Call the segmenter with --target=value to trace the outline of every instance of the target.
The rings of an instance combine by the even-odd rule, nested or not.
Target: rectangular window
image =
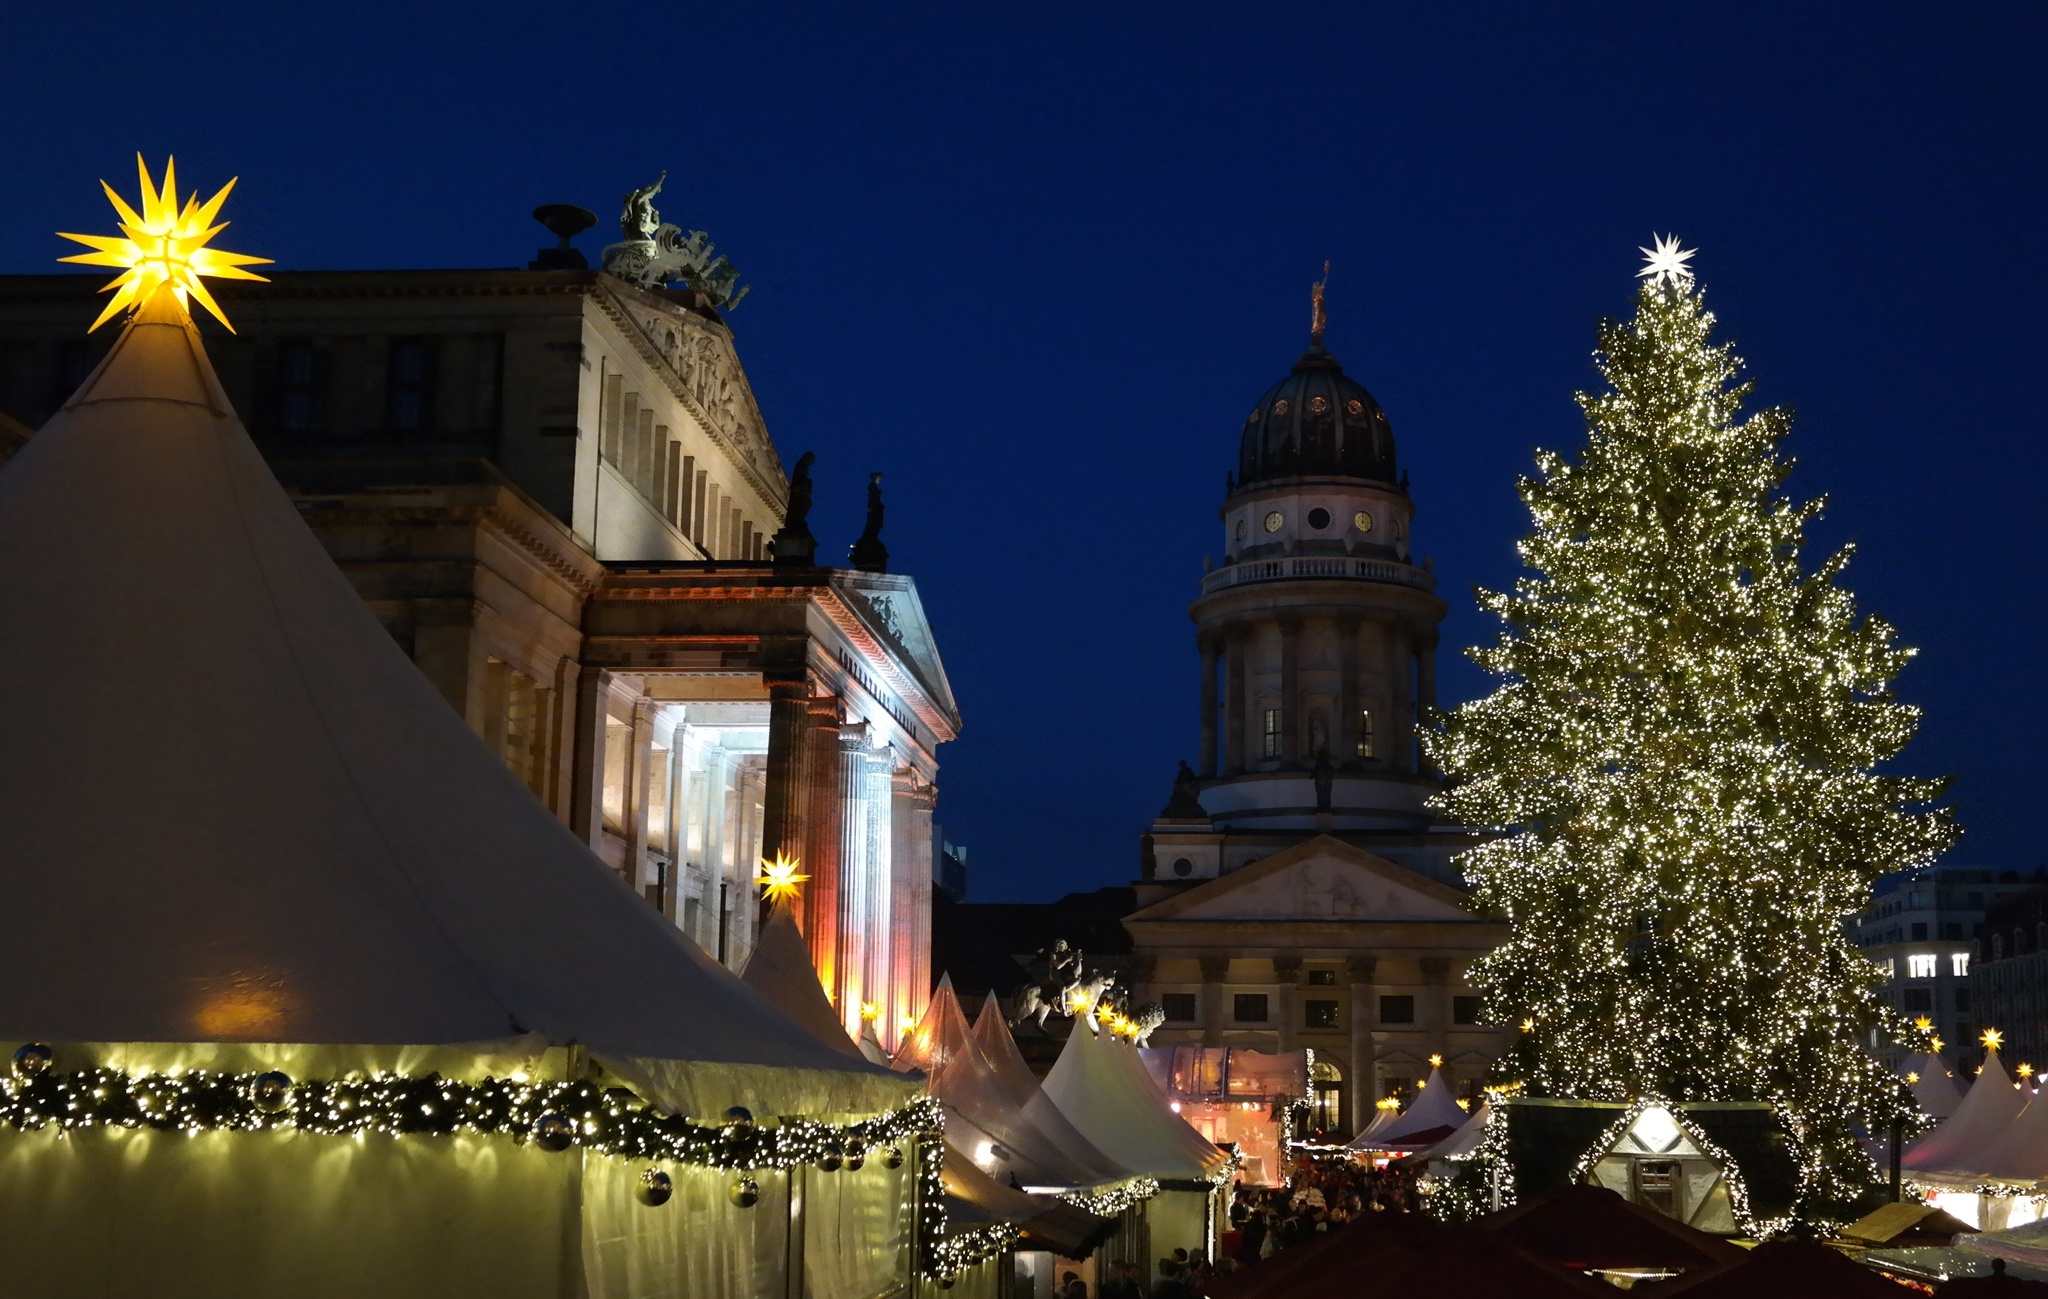
[[[1307,970],[1306,983],[1311,986],[1336,986],[1336,970]]]
[[[1238,1022],[1263,1023],[1269,1019],[1268,998],[1267,994],[1236,994],[1234,998],[1234,1019]]]
[[[1953,996],[1954,1010],[1958,1013],[1968,1012],[1971,1008],[1971,1000],[1970,991],[1967,987],[1955,989]]]
[[[394,431],[420,431],[432,428],[433,402],[434,356],[431,343],[425,339],[394,339],[390,346],[387,369],[387,428]]]
[[[1911,924],[1911,940],[1916,941],[1925,941],[1927,937],[1927,924],[1923,922],[1916,922]]]
[[[1951,953],[1951,972],[1954,977],[1962,978],[1968,976],[1970,958],[1969,954],[1964,952]]]
[[[1336,1000],[1311,999],[1304,1002],[1305,1026],[1311,1029],[1334,1029],[1339,1027],[1339,1004]]]
[[[1904,991],[1904,1010],[1909,1013],[1925,1013],[1933,1011],[1931,989],[1921,988],[1910,988]]]
[[[1452,1000],[1452,1023],[1462,1025],[1476,1025],[1481,1023],[1481,1008],[1482,998],[1478,996],[1454,996]]]
[[[1160,998],[1161,1004],[1166,1020],[1170,1022],[1189,1023],[1194,1022],[1197,1016],[1195,993],[1165,993]]]
[[[1410,995],[1384,995],[1379,998],[1379,1021],[1384,1024],[1412,1024],[1414,1020],[1414,997]]]
[[[1282,733],[1282,712],[1278,709],[1267,709],[1263,715],[1263,756],[1267,758],[1276,758],[1281,756]]]
[[[280,345],[278,380],[278,421],[280,429],[287,432],[309,432],[317,430],[321,424],[320,358],[313,344],[306,340],[287,340]]]
[[[1909,978],[1935,978],[1937,973],[1937,955],[1932,953],[1908,954],[1907,961]]]
[[[1358,719],[1358,736],[1356,746],[1356,756],[1360,758],[1370,758],[1374,756],[1374,729],[1373,716],[1370,709],[1362,709]]]

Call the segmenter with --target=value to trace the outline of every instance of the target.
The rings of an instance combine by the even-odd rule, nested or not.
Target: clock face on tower
[[[1268,533],[1276,532],[1280,529],[1284,521],[1284,515],[1279,511],[1271,511],[1265,517],[1263,523],[1264,528]]]
[[[1363,511],[1359,511],[1354,514],[1353,524],[1359,532],[1368,533],[1372,531],[1374,522],[1370,513]]]

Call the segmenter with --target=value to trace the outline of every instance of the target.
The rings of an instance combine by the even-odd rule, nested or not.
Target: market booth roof
[[[1575,1183],[1491,1215],[1478,1224],[1487,1231],[1531,1253],[1576,1271],[1658,1270],[1687,1271],[1743,1258],[1744,1250],[1655,1211],[1632,1204],[1614,1191],[1601,1187]]]
[[[741,977],[744,983],[822,1043],[846,1055],[865,1060],[864,1052],[846,1032],[819,980],[808,948],[788,906],[777,902],[759,932]]]
[[[233,413],[190,321],[167,292],[143,307],[80,390],[0,474],[0,734],[0,871],[14,924],[37,934],[37,952],[0,983],[0,1036],[63,1042],[457,1044],[530,1036],[601,1052],[672,1108],[714,1113],[740,1095],[780,1113],[871,1111],[903,1103],[904,1082],[821,1043],[702,953],[623,884],[513,777],[398,648],[307,529]]]
[[[1043,1084],[1046,1095],[1094,1147],[1134,1173],[1167,1182],[1205,1180],[1221,1171],[1229,1157],[1177,1115],[1131,1046],[1091,1030],[1084,1017],[1077,1017],[1059,1058]]]
[[[990,992],[972,1026],[971,1037],[997,1080],[1006,1090],[1027,1121],[1087,1173],[1104,1182],[1127,1179],[1135,1175],[1098,1150],[1052,1102],[1022,1056],[994,994]]]
[[[1683,1295],[1687,1299],[1816,1299],[1905,1299],[1915,1291],[1849,1259],[1828,1245],[1802,1240],[1779,1240],[1761,1244],[1734,1261],[1693,1272],[1653,1287],[1659,1295]]]
[[[1919,1173],[1951,1173],[1970,1177],[1984,1173],[1986,1165],[2001,1157],[2003,1139],[2028,1102],[2025,1095],[2014,1087],[1993,1046],[1967,1094],[1951,1116],[1908,1146],[1901,1157],[1902,1168]]]

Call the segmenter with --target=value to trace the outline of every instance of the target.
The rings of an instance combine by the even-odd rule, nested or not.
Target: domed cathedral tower
[[[1428,566],[1412,562],[1413,506],[1386,412],[1323,345],[1322,285],[1316,285],[1310,348],[1251,408],[1222,506],[1223,564],[1206,573],[1191,609],[1201,661],[1199,772],[1183,764],[1170,802],[1144,837],[1136,911],[1123,922],[1133,937],[1136,999],[1158,1002],[1166,1020],[1153,1043],[1286,1052],[1311,1047],[1318,1126],[1337,1131],[1365,1122],[1382,1097],[1409,1095],[1440,1055],[1447,1082],[1474,1095],[1498,1045],[1499,1031],[1478,1023],[1478,992],[1465,981],[1466,966],[1502,939],[1505,929],[1472,913],[1452,856],[1477,841],[1472,831],[1436,820],[1426,803],[1438,785],[1422,765],[1416,734],[1419,710],[1435,705],[1434,657],[1445,607]]]

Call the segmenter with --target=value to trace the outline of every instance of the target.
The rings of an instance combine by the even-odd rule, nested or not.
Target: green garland
[[[1739,1164],[1713,1141],[1676,1106],[1654,1095],[1637,1098],[1576,1162],[1568,1181],[1584,1183],[1595,1165],[1620,1143],[1641,1115],[1649,1108],[1663,1108],[1679,1129],[1703,1153],[1719,1165],[1730,1192],[1731,1205],[1737,1224],[1755,1240],[1768,1240],[1786,1231],[1795,1220],[1792,1215],[1771,1219],[1758,1218],[1751,1210],[1745,1179]],[[1794,1141],[1792,1147],[1804,1181],[1810,1178],[1810,1166]]]
[[[1115,1217],[1131,1206],[1149,1200],[1160,1191],[1159,1183],[1152,1178],[1139,1176],[1117,1184],[1106,1191],[1092,1193],[1075,1191],[1061,1194],[1055,1197],[1060,1201],[1101,1217]]]
[[[920,1181],[921,1271],[926,1280],[941,1281],[1009,1247],[1019,1233],[1012,1224],[993,1224],[948,1234],[941,1169],[943,1112],[937,1100],[924,1096],[894,1111],[845,1125],[789,1117],[765,1126],[737,1107],[722,1124],[706,1124],[648,1105],[629,1089],[586,1082],[537,1082],[488,1077],[472,1084],[434,1074],[404,1075],[386,1072],[339,1080],[297,1081],[279,1072],[51,1070],[49,1049],[34,1045],[17,1052],[14,1077],[0,1079],[0,1123],[16,1129],[115,1127],[191,1133],[210,1131],[300,1131],[318,1135],[446,1136],[460,1133],[506,1137],[556,1152],[575,1146],[625,1160],[665,1161],[731,1171],[857,1168],[877,1150],[891,1168],[901,1162],[903,1146],[916,1146]],[[759,1194],[745,1178],[734,1184],[733,1196]]]

